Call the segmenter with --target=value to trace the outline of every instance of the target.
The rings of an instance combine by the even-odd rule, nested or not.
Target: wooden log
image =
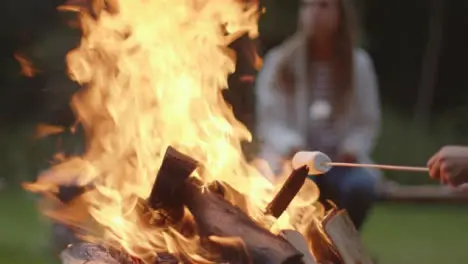
[[[333,209],[325,218],[322,224],[324,233],[325,233],[341,259],[341,263],[348,264],[371,264],[373,263],[372,259],[364,247],[358,231],[357,231],[348,214],[345,210],[339,210]]]
[[[166,213],[167,219],[166,219],[169,224],[174,224],[183,218],[184,210],[184,200],[180,194],[183,192],[184,186],[183,184],[173,184],[174,182],[183,183],[191,175],[198,165],[198,162],[189,157],[180,153],[172,147],[168,147],[154,183],[149,198],[147,199],[147,203],[150,208],[154,210],[158,210]]]
[[[307,228],[305,235],[309,245],[310,250],[314,258],[317,263],[329,263],[338,264],[342,263],[341,259],[337,251],[330,242],[328,236],[322,231],[321,226],[318,220],[310,223]]]
[[[100,245],[83,242],[79,242],[71,245],[63,250],[60,256],[62,264],[115,264],[142,264],[142,262],[137,259],[132,258],[127,255],[115,250],[109,249]],[[304,254],[304,263],[307,264],[317,264],[316,263],[313,257],[310,253],[307,243],[302,235],[296,231],[292,230],[285,230],[280,233],[284,237],[300,251]],[[179,260],[174,256],[163,252],[156,257],[153,263],[156,264],[177,264],[186,263]]]
[[[204,244],[209,250],[215,248],[221,259],[230,263],[259,263],[265,264],[290,263],[303,263],[302,259],[303,255],[284,238],[273,234],[260,226],[241,210],[227,201],[220,195],[203,186],[202,182],[194,178],[189,177],[195,163],[191,158],[184,155],[169,147],[164,158],[162,167],[166,168],[159,173],[153,190],[170,190],[163,193],[152,192],[149,201],[153,200],[153,196],[158,196],[157,203],[159,208],[167,208],[169,204],[176,206],[182,204],[186,206],[194,217],[200,235],[206,243]],[[227,240],[236,238],[241,240],[242,246],[221,242]],[[214,240],[209,237],[219,238]]]
[[[247,208],[247,201],[244,195],[228,184],[224,182],[216,181],[212,181],[214,182],[209,183],[207,187],[211,191],[223,197],[232,203],[236,206],[240,208]]]
[[[62,264],[143,264],[143,262],[136,258],[134,258],[117,250],[110,249],[100,245],[89,243],[80,243],[71,245],[61,253],[60,257]],[[177,258],[170,254],[166,253],[160,253],[155,259],[153,263],[156,264],[180,264],[181,262]]]
[[[252,263],[302,263],[302,259],[303,255],[286,240],[279,236],[273,234],[267,230],[261,227],[242,211],[238,208],[233,206],[220,196],[211,192],[203,191],[201,186],[193,178],[188,181],[184,194],[186,198],[186,205],[194,217],[198,227],[200,235],[206,237],[212,236],[241,238],[247,252],[250,256]],[[229,258],[231,256],[222,256]],[[230,261],[228,258],[224,260]]]
[[[304,236],[300,233],[294,230],[283,230],[280,232],[281,236],[282,236],[304,255],[303,260],[304,264],[316,264],[316,262],[312,254],[311,254],[309,246]]]
[[[89,243],[79,243],[70,246],[61,253],[60,258],[63,264],[138,264],[139,261],[117,251],[111,250],[100,245],[93,244]]]
[[[358,234],[345,211],[331,210],[322,223],[315,222],[310,224],[307,233],[307,247],[301,234],[291,230],[282,232],[280,236],[275,235],[260,226],[241,210],[222,197],[231,192],[230,186],[216,182],[207,186],[196,178],[190,178],[190,174],[196,169],[197,162],[190,158],[169,147],[148,200],[142,201],[148,209],[162,211],[174,211],[174,208],[182,208],[187,207],[195,219],[197,232],[201,236],[202,246],[209,252],[219,256],[219,261],[232,264],[251,263],[320,263],[371,264],[371,260],[364,250]],[[120,259],[124,254],[117,254],[101,246],[83,243],[67,248],[62,254],[63,264],[79,264],[83,263],[94,264],[116,263],[133,264],[139,262],[124,262],[136,260],[129,258]],[[282,203],[278,195],[270,208],[273,215],[280,215],[289,202]],[[166,259],[161,259],[162,254],[154,263],[181,263],[172,255],[167,255]],[[284,187],[282,193],[289,197],[291,193],[284,190],[294,189],[301,184],[291,184]],[[177,219],[172,215],[172,220],[166,223],[177,223]],[[175,216],[183,218],[183,213]]]

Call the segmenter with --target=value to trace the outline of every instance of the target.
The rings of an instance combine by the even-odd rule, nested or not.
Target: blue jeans
[[[332,169],[324,175],[314,176],[311,177],[317,184],[321,192],[320,197],[321,201],[332,200],[340,208],[347,210],[351,219],[358,230],[360,230],[369,211],[377,198],[376,189],[377,180],[367,170],[360,168],[349,168],[337,167]]]

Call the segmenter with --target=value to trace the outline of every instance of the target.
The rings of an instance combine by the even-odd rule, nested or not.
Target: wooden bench
[[[413,186],[408,186],[394,185],[380,188],[379,193],[379,198],[381,201],[398,202],[431,202],[454,203],[468,203],[468,190],[455,190],[451,188],[444,186],[431,185]]]

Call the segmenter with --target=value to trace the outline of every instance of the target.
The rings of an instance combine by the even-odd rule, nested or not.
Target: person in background
[[[355,34],[352,5],[346,0],[302,0],[300,7],[300,20],[298,32],[283,43],[266,54],[263,67],[256,81],[257,115],[257,135],[261,143],[259,155],[275,169],[296,150],[301,149],[322,151],[338,162],[370,162],[369,156],[379,129],[380,117],[380,107],[376,77],[370,56],[355,45]],[[326,174],[314,178],[321,191],[321,200],[330,199],[340,207],[347,210],[356,227],[360,229],[376,198],[376,186],[378,172],[359,168],[334,168]]]
[[[464,146],[445,146],[430,158],[427,165],[429,169],[429,173],[431,178],[438,180],[443,184],[449,185],[457,187],[464,184],[468,184],[468,147]]]

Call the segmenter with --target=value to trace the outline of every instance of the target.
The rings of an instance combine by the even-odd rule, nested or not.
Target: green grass
[[[0,218],[0,263],[5,264],[47,264],[53,264],[49,246],[49,231],[47,223],[36,211],[34,201],[31,195],[21,191],[8,189],[6,190],[0,190],[0,207],[1,211]]]
[[[380,264],[411,264],[418,263],[425,264],[454,263],[463,263],[468,257],[468,206],[438,205],[410,205],[379,204],[372,214],[364,231],[363,238],[369,251],[378,258]],[[0,264],[50,264],[55,263],[48,245],[50,241],[48,227],[46,223],[35,210],[34,200],[24,192],[17,190],[0,190],[0,207],[2,211],[0,215]]]
[[[442,205],[425,205],[409,204],[405,205],[387,204],[381,204],[375,210],[369,220],[368,224],[365,228],[363,238],[368,249],[372,254],[378,258],[380,264],[408,264],[419,263],[423,264],[454,263],[465,263],[468,258],[468,206]]]

